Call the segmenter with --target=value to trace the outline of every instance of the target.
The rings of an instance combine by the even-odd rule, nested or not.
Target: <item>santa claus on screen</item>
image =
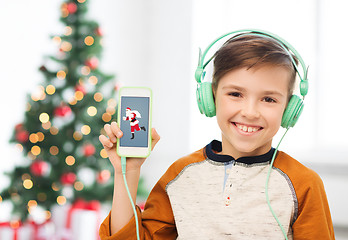
[[[130,123],[132,136],[131,139],[134,139],[134,134],[135,130],[138,131],[142,130],[145,131],[146,131],[145,126],[139,127],[139,120],[137,120],[137,118],[141,118],[141,114],[136,110],[132,110],[128,107],[127,106],[126,112],[126,116],[124,117],[123,118],[124,121],[129,121]]]

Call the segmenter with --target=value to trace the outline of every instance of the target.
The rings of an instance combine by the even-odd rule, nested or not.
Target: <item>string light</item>
[[[107,107],[106,112],[112,115],[115,114],[115,110],[116,111],[114,107]]]
[[[83,99],[84,95],[82,91],[76,91],[75,94],[75,98],[77,101],[81,101]]]
[[[38,204],[37,203],[35,200],[29,200],[27,204],[28,208],[33,208],[37,207]]]
[[[39,117],[39,120],[43,123],[47,123],[49,120],[49,115],[46,113],[41,113]]]
[[[66,157],[65,161],[67,165],[71,166],[75,164],[75,158],[72,156],[70,155]]]
[[[34,160],[36,159],[36,156],[34,155],[33,154],[31,151],[28,151],[27,156],[29,159]]]
[[[29,190],[30,189],[33,187],[33,182],[29,179],[27,179],[23,181],[23,186],[24,188]]]
[[[31,177],[28,173],[24,173],[26,174],[23,174],[21,178],[22,178],[23,181],[27,179],[31,179]]]
[[[109,99],[108,102],[107,101],[109,107],[115,108],[117,105],[117,103],[115,99]]]
[[[38,141],[41,142],[43,141],[45,137],[43,133],[41,132],[37,132],[36,134],[38,137]]]
[[[57,199],[57,203],[60,205],[64,205],[66,202],[66,198],[63,196],[58,196]]]
[[[21,152],[23,151],[23,145],[19,144],[16,144],[17,149]]]
[[[56,127],[52,126],[50,129],[50,133],[53,135],[57,135],[59,133],[59,129]]]
[[[61,42],[61,38],[58,36],[56,36],[51,39],[58,44],[62,43]]]
[[[66,26],[64,30],[64,35],[68,36],[72,34],[72,28],[70,26]]]
[[[51,122],[49,121],[45,123],[42,123],[42,125],[43,129],[47,130],[50,129],[51,125]]]
[[[76,141],[80,141],[81,140],[83,136],[81,132],[75,131],[73,135],[73,137]]]
[[[97,108],[93,106],[90,106],[87,110],[88,115],[91,116],[95,116],[97,113]]]
[[[87,135],[91,132],[91,128],[87,125],[83,125],[81,128],[81,130],[82,134]]]
[[[36,102],[40,100],[44,100],[46,96],[45,92],[44,92],[45,90],[43,86],[39,86],[32,94],[31,96],[32,100]]]
[[[58,71],[56,75],[58,79],[62,80],[65,79],[66,75],[66,72],[62,70],[61,70],[59,71]]]
[[[98,78],[95,76],[90,76],[88,80],[92,85],[96,85],[98,82]]]
[[[76,0],[80,3],[83,3],[87,0]]]
[[[18,229],[20,226],[20,222],[16,220],[12,221],[10,223],[11,228],[14,229]]]
[[[39,138],[37,134],[33,133],[31,135],[30,133],[29,140],[30,142],[34,143],[34,144],[38,142]]]
[[[41,192],[37,194],[37,199],[42,202],[46,201],[47,200],[47,196],[46,193],[42,192]]]
[[[51,212],[49,211],[45,211],[46,215],[46,220],[50,219],[51,217]]]
[[[76,97],[71,100],[69,102],[70,105],[74,105],[78,102],[77,101]]]
[[[36,145],[31,148],[31,153],[35,156],[39,155],[41,152],[41,148],[38,146]]]
[[[58,154],[59,152],[59,150],[57,146],[51,146],[49,151],[51,155],[55,155],[54,156]]]
[[[87,46],[89,46],[93,45],[94,42],[94,38],[91,36],[87,36],[84,40],[84,41]]]
[[[67,8],[67,4],[65,3],[63,3],[61,7],[62,17],[65,18],[69,15],[69,12]]]
[[[112,115],[108,113],[104,113],[102,116],[102,120],[105,122],[107,122],[111,121],[112,117]]]
[[[107,153],[105,149],[102,149],[100,152],[100,156],[103,158],[107,158],[108,157]]]
[[[90,74],[91,70],[90,67],[86,66],[83,66],[81,69],[81,73],[86,76]]]
[[[50,95],[53,95],[55,93],[56,89],[53,85],[48,85],[46,88],[46,93]]]
[[[80,191],[83,190],[84,186],[82,182],[77,181],[74,183],[74,187],[76,191]]]
[[[52,186],[52,190],[56,191],[56,192],[60,190],[60,187],[54,182],[53,184],[52,182],[51,188]]]
[[[101,102],[103,99],[103,95],[99,92],[98,92],[94,94],[94,100],[97,102]]]
[[[62,51],[67,52],[71,51],[72,47],[72,44],[70,42],[64,41],[61,43],[61,47]]]

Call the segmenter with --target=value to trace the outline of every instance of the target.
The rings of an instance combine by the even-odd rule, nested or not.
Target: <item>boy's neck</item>
[[[221,143],[222,147],[222,151],[217,154],[219,154],[232,156],[234,159],[238,159],[243,157],[247,157],[258,156],[265,154],[268,152],[269,152],[272,147],[272,142],[270,142],[266,144],[259,148],[254,149],[251,151],[243,151],[239,149],[237,149],[226,139],[222,135],[222,139]]]

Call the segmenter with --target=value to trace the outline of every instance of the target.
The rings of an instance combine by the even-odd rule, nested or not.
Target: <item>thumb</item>
[[[153,128],[151,129],[152,141],[152,150],[153,150],[155,146],[158,142],[160,139],[160,137],[155,128]]]

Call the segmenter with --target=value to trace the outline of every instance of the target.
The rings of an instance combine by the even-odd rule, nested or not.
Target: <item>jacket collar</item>
[[[222,163],[234,161],[246,164],[249,164],[262,163],[271,161],[273,155],[275,150],[276,149],[272,148],[266,153],[262,155],[255,156],[251,156],[243,157],[236,159],[229,155],[223,155],[218,153],[222,151],[222,144],[220,141],[214,140],[212,142],[208,144],[205,148],[205,153],[207,157],[211,160],[218,162],[224,162]]]

